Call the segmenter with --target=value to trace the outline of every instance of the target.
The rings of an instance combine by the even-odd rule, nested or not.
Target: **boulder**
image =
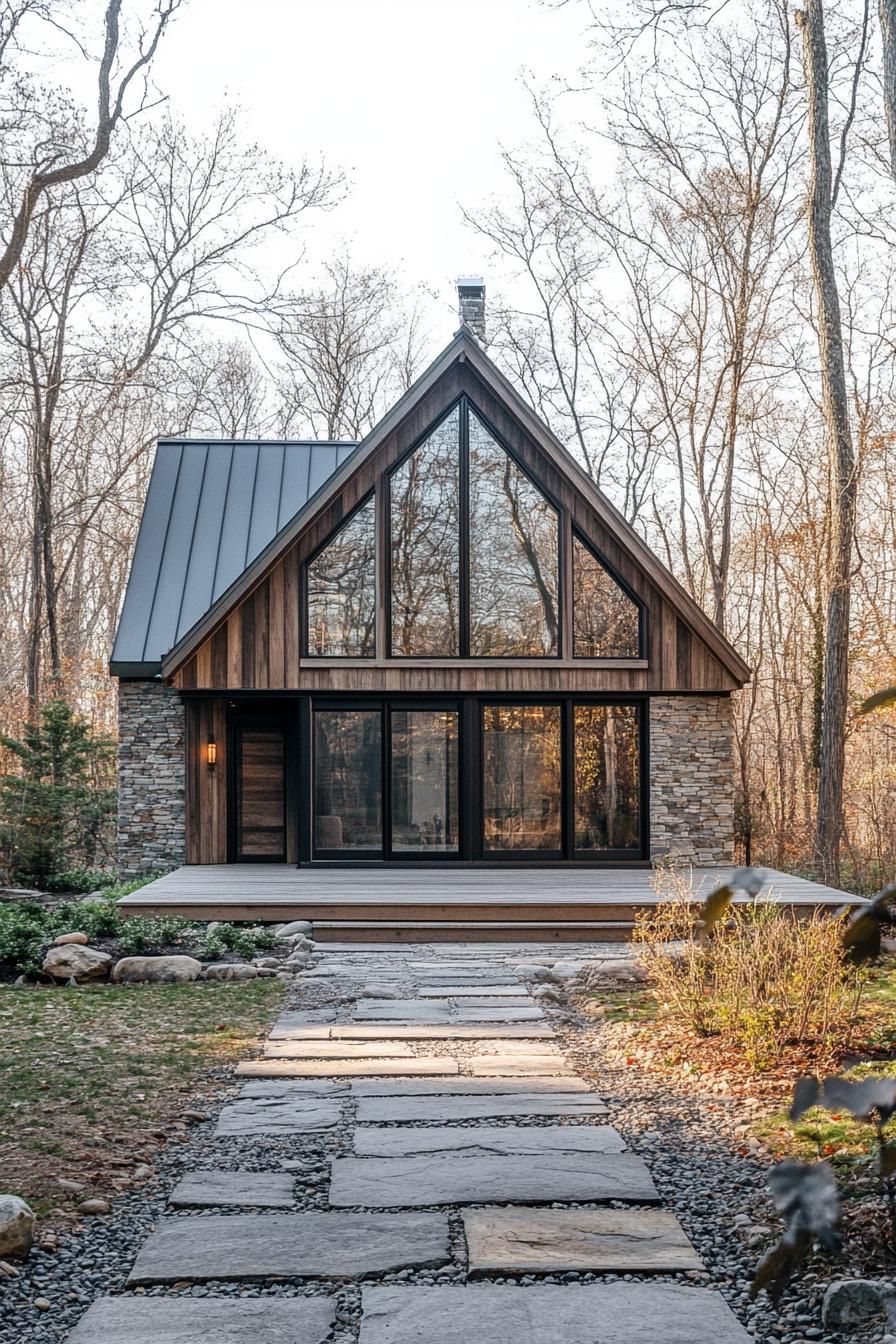
[[[826,1329],[833,1330],[862,1328],[871,1324],[885,1321],[887,1315],[886,1300],[894,1294],[894,1284],[886,1282],[860,1279],[844,1279],[831,1282],[825,1292],[822,1305],[822,1320]]]
[[[281,958],[266,956],[252,958],[251,964],[261,970],[277,970],[281,964]]]
[[[77,984],[106,980],[113,963],[112,955],[86,946],[74,945],[67,945],[59,947],[51,947],[44,958],[42,969],[56,980],[68,981],[73,979]]]
[[[112,972],[112,980],[119,983],[162,983],[189,982],[197,980],[203,969],[201,962],[187,955],[168,955],[166,956],[134,956],[123,958],[116,963]]]
[[[310,952],[304,951],[298,951],[291,954],[283,963],[283,967],[293,971],[298,970],[306,969],[312,964],[312,960]]]
[[[53,946],[58,946],[79,945],[84,946],[88,945],[89,941],[87,934],[79,931],[72,932],[60,935],[54,939]]]
[[[244,981],[256,978],[259,973],[257,967],[244,963],[213,963],[206,966],[199,977],[204,980],[231,981]]]
[[[79,1202],[76,1206],[76,1210],[79,1214],[88,1215],[97,1215],[108,1214],[111,1210],[111,1205],[108,1200],[101,1198],[89,1198]]]
[[[313,931],[312,922],[305,920],[297,920],[285,924],[275,929],[275,933],[278,938],[285,939],[297,935],[310,937]]]
[[[11,1194],[0,1194],[0,1258],[11,1256],[26,1257],[31,1249],[34,1240],[35,1218],[29,1206],[20,1198]]]

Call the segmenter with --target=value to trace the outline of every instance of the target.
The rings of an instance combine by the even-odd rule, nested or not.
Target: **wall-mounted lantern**
[[[217,749],[214,737],[209,737],[206,748],[206,753],[207,765],[209,772],[215,769],[217,758]]]

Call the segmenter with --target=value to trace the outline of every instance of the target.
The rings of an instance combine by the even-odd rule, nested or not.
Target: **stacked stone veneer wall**
[[[185,720],[184,708],[177,691],[156,681],[123,681],[119,683],[118,848],[118,869],[126,875],[165,870],[185,862],[184,747]]]
[[[731,863],[733,856],[734,782],[732,704],[729,696],[665,696],[651,698],[649,705],[650,793],[651,858],[675,858],[696,864]]]

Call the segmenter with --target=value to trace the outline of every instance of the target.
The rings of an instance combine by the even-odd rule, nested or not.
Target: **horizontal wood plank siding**
[[[737,688],[737,682],[594,511],[591,504],[523,430],[504,405],[465,362],[453,365],[377,450],[346,482],[342,492],[318,515],[247,596],[174,676],[174,684],[183,689],[241,689],[367,692],[657,692],[727,692]],[[317,660],[300,658],[300,567],[373,488],[380,473],[399,459],[457,396],[464,392],[498,432],[529,473],[568,513],[573,524],[645,605],[647,630],[647,668],[585,665],[579,667],[559,666],[549,658],[537,667],[498,662],[493,668],[459,663],[436,666],[421,660],[395,660],[387,666],[359,660],[351,665],[321,666]]]

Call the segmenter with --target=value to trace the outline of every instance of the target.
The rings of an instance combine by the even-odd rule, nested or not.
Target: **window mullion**
[[[471,640],[470,625],[470,477],[469,450],[469,407],[465,396],[460,403],[460,464],[459,483],[460,489],[459,512],[460,544],[459,640],[459,656],[463,658],[469,657]]]

